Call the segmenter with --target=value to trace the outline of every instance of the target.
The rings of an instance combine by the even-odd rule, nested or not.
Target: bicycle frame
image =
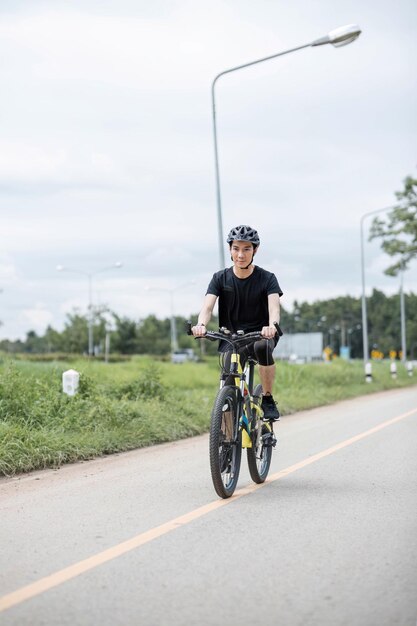
[[[227,379],[231,376],[234,378],[234,386],[239,389],[240,393],[238,398],[239,416],[239,428],[242,432],[242,448],[252,448],[252,443],[251,436],[252,416],[254,411],[259,414],[262,414],[262,410],[258,404],[254,402],[253,395],[253,389],[255,362],[250,359],[243,370],[240,361],[240,357],[236,350],[231,353],[231,365],[230,372],[223,372],[220,381],[220,389],[224,386]]]

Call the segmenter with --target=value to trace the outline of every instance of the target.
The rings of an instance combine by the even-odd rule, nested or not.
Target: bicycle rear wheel
[[[241,432],[239,427],[238,400],[238,388],[231,386],[224,386],[219,391],[212,410],[210,432],[210,467],[213,484],[217,494],[224,499],[231,496],[235,490],[239,475],[241,460]]]
[[[247,449],[247,458],[250,475],[253,481],[258,484],[263,483],[266,479],[269,472],[271,462],[274,437],[271,424],[262,420],[258,411],[254,409],[252,417],[251,431],[252,447]],[[253,394],[254,402],[259,406],[262,399],[262,385],[257,385],[254,390]]]

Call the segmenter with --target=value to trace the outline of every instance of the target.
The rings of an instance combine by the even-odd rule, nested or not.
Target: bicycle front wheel
[[[259,412],[254,409],[254,413],[252,417],[251,431],[252,447],[247,449],[247,457],[249,470],[252,480],[258,484],[262,483],[266,480],[270,467],[272,455],[272,442],[274,437],[271,423],[263,422],[260,416]],[[262,398],[262,385],[257,385],[254,390],[253,394],[254,402],[259,406]]]
[[[228,498],[234,493],[239,475],[241,460],[241,433],[239,425],[238,400],[239,389],[232,386],[224,386],[219,391],[212,410],[210,432],[210,467],[213,484],[217,494],[223,498]]]

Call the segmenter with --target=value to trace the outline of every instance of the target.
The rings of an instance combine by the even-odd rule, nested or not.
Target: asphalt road
[[[0,623],[4,626],[118,625],[183,626],[239,625],[292,626],[416,626],[417,610],[417,387],[380,393],[283,418],[278,427],[279,447],[274,453],[269,483],[253,489],[244,458],[237,496],[227,501],[219,500],[212,489],[208,465],[208,440],[205,436],[12,479],[0,479]]]

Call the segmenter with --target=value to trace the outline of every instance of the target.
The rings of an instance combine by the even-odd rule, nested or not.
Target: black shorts
[[[279,337],[276,334],[275,337],[271,339],[261,339],[254,342],[253,341],[239,348],[238,352],[242,369],[244,369],[246,363],[249,357],[250,358],[257,361],[260,365],[265,366],[274,365],[273,351],[278,342]],[[224,350],[224,365],[226,370],[230,369],[230,360],[232,352],[231,350]]]

